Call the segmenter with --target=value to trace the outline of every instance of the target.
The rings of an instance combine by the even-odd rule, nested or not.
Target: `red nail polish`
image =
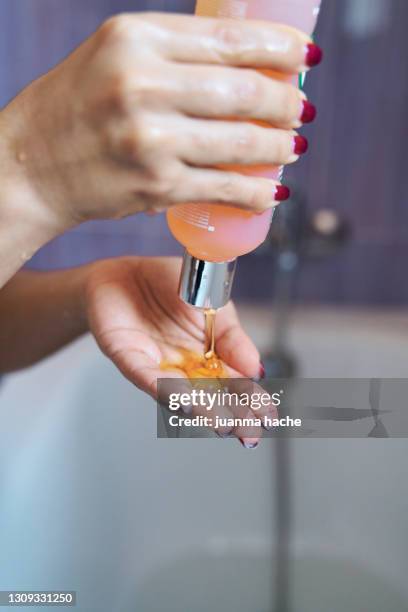
[[[304,100],[303,103],[303,108],[302,113],[300,119],[303,124],[310,123],[315,119],[317,112],[316,107],[312,104],[306,100]]]
[[[301,155],[307,152],[308,148],[308,140],[302,136],[298,135],[294,137],[294,153],[297,155]]]
[[[258,446],[259,442],[249,439],[239,438],[239,440],[242,446],[247,449],[254,449]]]
[[[284,185],[279,185],[276,187],[274,199],[277,201],[284,201],[290,198],[290,191],[288,187]]]
[[[323,56],[323,52],[321,48],[317,45],[313,43],[309,43],[306,47],[306,55],[305,62],[308,67],[313,67],[319,65],[322,60]]]
[[[265,378],[265,367],[262,361],[260,362],[259,371],[259,379],[262,380]]]

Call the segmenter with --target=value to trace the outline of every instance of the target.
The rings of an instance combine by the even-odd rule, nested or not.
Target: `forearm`
[[[9,280],[36,251],[53,238],[62,230],[51,213],[43,207],[32,186],[27,167],[27,153],[19,136],[23,128],[25,118],[21,111],[17,112],[10,106],[0,112],[0,288]]]
[[[23,271],[16,275],[0,292],[0,372],[8,372],[28,366],[57,350],[87,331],[87,323],[84,298],[87,279],[91,265],[65,271],[51,272],[39,272]]]

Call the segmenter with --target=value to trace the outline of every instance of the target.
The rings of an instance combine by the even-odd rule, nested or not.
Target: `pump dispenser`
[[[268,210],[260,214],[242,210],[236,207],[207,203],[193,203],[174,206],[167,213],[169,227],[174,236],[186,248],[179,286],[179,296],[186,303],[196,308],[216,310],[226,305],[230,298],[237,257],[253,251],[266,239],[273,216],[273,210]],[[269,20],[299,28],[309,34],[313,31],[319,11],[320,0],[197,0],[196,14],[201,16],[243,19],[248,18]],[[263,167],[235,168],[243,174],[266,177],[279,180],[281,172],[279,167]]]

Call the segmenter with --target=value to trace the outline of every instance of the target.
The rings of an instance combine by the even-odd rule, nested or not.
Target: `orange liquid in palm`
[[[164,360],[161,364],[162,371],[178,371],[185,375],[188,379],[225,378],[229,377],[221,361],[217,356],[215,350],[215,323],[216,311],[209,310],[204,312],[205,318],[205,343],[204,352],[202,355],[186,349],[180,349],[180,361],[175,362],[171,362]]]
[[[220,379],[229,378],[222,363],[215,355],[210,359],[208,359],[204,356],[189,350],[181,349],[180,352],[180,361],[174,362],[163,361],[161,364],[161,370],[165,371],[180,372],[190,379],[207,379],[209,378]]]

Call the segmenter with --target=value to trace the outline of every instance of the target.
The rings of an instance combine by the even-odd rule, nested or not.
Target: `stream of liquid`
[[[205,340],[204,349],[202,354],[186,349],[180,349],[180,360],[173,362],[164,360],[161,364],[162,371],[180,371],[189,379],[199,378],[203,379],[210,378],[228,378],[228,375],[221,361],[216,354],[215,345],[215,334],[216,314],[216,310],[207,310],[204,312],[205,322]]]

